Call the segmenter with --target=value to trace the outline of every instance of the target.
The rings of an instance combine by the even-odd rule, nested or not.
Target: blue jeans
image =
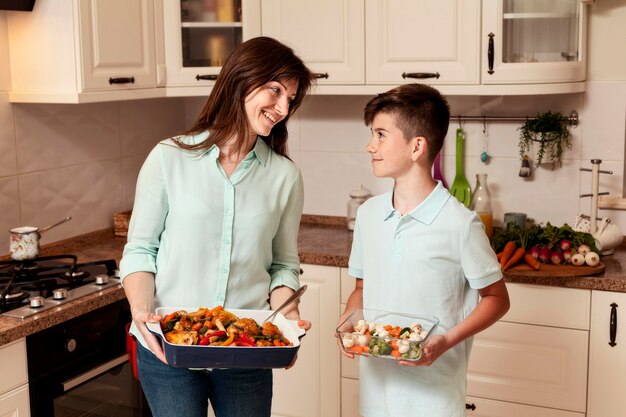
[[[154,417],[207,417],[209,400],[217,417],[269,417],[271,413],[272,387],[272,369],[233,369],[191,370],[184,368],[174,368],[161,362],[148,350],[138,343],[137,348],[137,358],[139,378],[152,413]]]

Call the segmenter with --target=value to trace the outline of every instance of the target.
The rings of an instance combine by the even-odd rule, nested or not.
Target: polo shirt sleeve
[[[360,224],[360,220],[359,211],[357,211],[357,216],[356,216],[351,253],[349,259],[349,267],[348,271],[349,275],[353,277],[362,279],[364,274],[363,273],[363,260],[361,239]]]
[[[479,217],[474,213],[467,224],[461,238],[461,264],[464,274],[470,285],[474,289],[482,289],[498,281],[502,278],[502,272],[495,253],[491,247],[489,240],[484,231],[483,225]]]
[[[120,276],[123,284],[125,277],[134,272],[147,272],[156,273],[156,259],[160,244],[160,236],[164,229],[165,219],[168,212],[168,202],[163,172],[162,145],[157,145],[148,156],[141,169],[138,177],[133,211],[129,225],[128,238],[120,264]]]
[[[304,187],[302,177],[299,171],[297,171],[297,176],[290,190],[285,208],[283,212],[277,232],[272,241],[272,249],[273,259],[269,270],[270,278],[270,292],[274,289],[280,286],[286,286],[296,291],[300,286],[299,280],[300,270],[300,265],[297,246],[297,239],[299,227],[304,201]]]

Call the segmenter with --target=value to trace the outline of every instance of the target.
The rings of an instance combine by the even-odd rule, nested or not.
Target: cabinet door
[[[25,339],[22,339],[12,342],[0,347],[0,363],[2,363],[3,375],[0,379],[0,393],[16,388],[28,382],[26,351]]]
[[[244,41],[260,35],[260,0],[169,0],[164,3],[164,43],[167,86],[181,86],[208,87],[212,86],[225,60],[233,49]],[[204,93],[208,94],[208,88]]]
[[[0,416],[5,417],[29,417],[30,415],[29,395],[28,390],[28,384],[4,394],[0,395]]]
[[[358,380],[346,378],[341,378],[341,417],[360,417],[359,410],[359,384]]]
[[[305,62],[309,68],[319,76],[318,84],[364,84],[364,9],[363,0],[262,0],[262,35],[273,37],[290,46]]]
[[[626,391],[626,327],[624,327],[624,321],[626,309],[626,294],[612,292],[592,291],[592,314],[590,340],[588,409],[587,417],[621,417],[626,416],[626,403],[623,398]]]
[[[579,413],[549,408],[538,407],[500,401],[496,401],[482,398],[471,397],[467,397],[466,401],[467,417],[585,417],[585,413]]]
[[[482,56],[481,61],[483,84],[550,83],[584,81],[586,76],[586,34],[587,8],[580,0],[542,1],[521,1],[511,2],[499,0],[483,0]]]
[[[156,61],[154,21],[154,3],[150,0],[80,0],[78,4],[79,12],[80,37],[82,58],[83,90],[97,90],[126,89],[156,87]]]
[[[444,0],[435,2],[427,0],[366,0],[366,78],[368,84],[400,84],[408,82],[405,77],[432,84],[479,84],[479,50],[480,0]]]
[[[312,327],[301,341],[297,362],[292,369],[274,370],[274,381],[273,416],[306,417],[338,417],[340,412],[340,354],[334,337],[334,333],[339,317],[339,283],[340,277],[339,268],[313,265],[302,265],[301,284],[307,284],[309,288],[301,300],[300,309],[301,317],[312,322]]]
[[[585,331],[543,326],[498,322],[476,336],[470,358],[468,374],[468,395],[485,398],[560,409],[584,413],[586,409],[587,375],[588,341],[589,333]]]

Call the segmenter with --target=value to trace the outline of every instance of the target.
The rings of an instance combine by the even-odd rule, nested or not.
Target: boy
[[[490,326],[506,313],[509,307],[508,295],[497,260],[477,214],[468,210],[437,181],[432,178],[431,170],[434,159],[441,148],[448,128],[450,113],[447,102],[436,89],[422,84],[410,84],[397,87],[370,100],[364,110],[365,123],[371,127],[372,136],[366,148],[371,156],[374,175],[394,179],[393,191],[369,199],[358,209],[348,272],[357,279],[341,321],[357,308],[362,308],[439,317],[439,328],[423,349],[422,356],[418,362],[365,359],[360,361],[360,413],[366,417],[422,416],[427,417],[465,417],[466,374],[472,336]]]

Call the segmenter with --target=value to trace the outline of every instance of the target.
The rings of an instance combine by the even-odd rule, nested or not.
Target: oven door
[[[53,389],[49,386],[31,386],[31,390],[37,392],[39,399],[38,403],[32,411],[32,417],[88,417],[92,416],[105,417],[151,417],[149,409],[139,383],[133,376],[132,368],[128,361],[128,355],[122,355],[80,375],[62,382],[60,387]]]

